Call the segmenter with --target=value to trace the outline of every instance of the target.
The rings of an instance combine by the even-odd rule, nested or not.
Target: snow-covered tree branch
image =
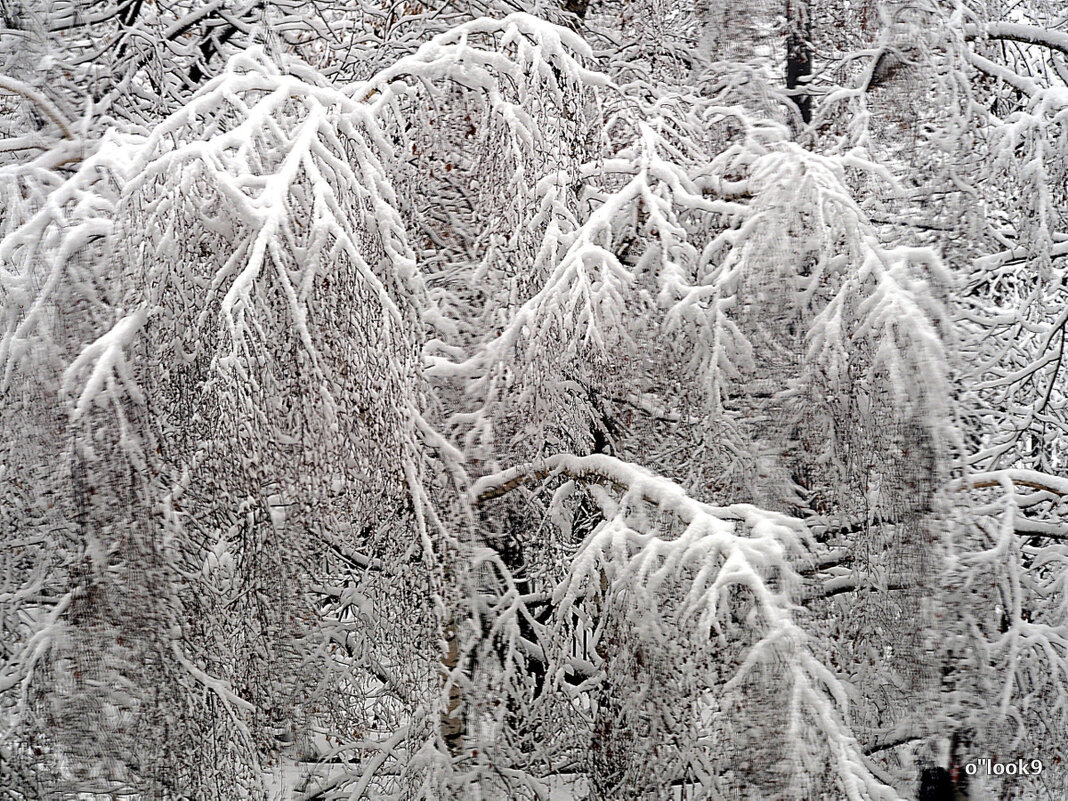
[[[300,3],[2,3],[0,81],[0,799],[669,799],[1037,799],[1063,796],[1068,737],[1068,388],[1062,367],[1068,324],[1068,19],[1039,3],[906,2],[672,3],[632,0],[304,5]],[[1039,770],[988,773],[991,760]]]

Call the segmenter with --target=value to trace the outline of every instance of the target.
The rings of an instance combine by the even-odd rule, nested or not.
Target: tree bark
[[[787,23],[786,56],[786,87],[798,109],[803,122],[807,125],[811,120],[811,97],[807,89],[807,82],[812,73],[811,10],[809,0],[787,0],[786,11]]]

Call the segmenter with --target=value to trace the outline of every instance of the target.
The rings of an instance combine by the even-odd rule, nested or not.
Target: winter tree
[[[1068,316],[1068,9],[1037,3],[904,2],[664,3],[647,0],[375,4],[34,2],[2,5],[0,97],[0,799],[797,799],[1062,798],[1068,749],[1068,385],[1061,369]]]

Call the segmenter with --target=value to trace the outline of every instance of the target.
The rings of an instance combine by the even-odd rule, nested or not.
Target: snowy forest
[[[1062,801],[1068,797],[1068,82],[1068,0],[0,0],[0,801]]]

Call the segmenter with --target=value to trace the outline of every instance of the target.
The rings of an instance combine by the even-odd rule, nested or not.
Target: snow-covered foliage
[[[1068,32],[1044,7],[927,3],[666,4],[657,2],[306,4],[29,3],[5,8],[0,44],[0,624],[0,799],[548,799],[567,784],[579,798],[913,799],[920,771],[940,764],[963,790],[969,761],[1042,760],[1040,775],[970,777],[970,797],[1060,798],[1068,749],[1068,583],[1065,258],[1068,254]]]

